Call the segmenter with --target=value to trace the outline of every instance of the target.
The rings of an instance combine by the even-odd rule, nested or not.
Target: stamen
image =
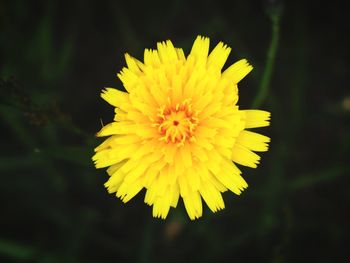
[[[179,147],[183,146],[186,141],[192,142],[196,139],[193,137],[196,127],[198,126],[199,120],[197,116],[197,112],[194,112],[192,109],[191,99],[186,99],[180,103],[177,103],[174,108],[171,104],[161,106],[158,110],[157,116],[158,118],[156,122],[151,125],[154,127],[158,127],[158,130],[161,136],[160,140],[169,143],[175,143]]]

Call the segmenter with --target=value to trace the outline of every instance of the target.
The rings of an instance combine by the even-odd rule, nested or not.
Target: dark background
[[[176,1],[31,1],[0,1],[0,115],[1,143],[0,168],[0,262],[221,262],[345,262],[348,257],[350,193],[349,189],[350,111],[349,70],[350,51],[349,8],[335,1],[230,1],[222,2],[205,0],[200,2],[180,0]],[[125,205],[105,190],[103,184],[108,178],[105,170],[95,170],[91,160],[94,147],[101,142],[93,136],[104,123],[111,122],[114,110],[98,96],[104,86],[123,88],[115,74],[124,66],[124,51],[142,60],[143,48],[155,48],[157,41],[169,39],[188,54],[192,43],[198,34],[211,37],[211,47],[221,40],[233,48],[226,66],[241,58],[247,58],[255,68],[240,84],[240,108],[250,109],[259,92],[266,67],[266,59],[272,37],[277,45],[273,74],[268,85],[269,91],[259,107],[273,113],[271,126],[260,131],[272,138],[270,151],[262,154],[262,162],[258,169],[241,168],[250,187],[239,197],[227,192],[223,194],[227,209],[213,214],[205,206],[203,217],[193,222],[189,220],[181,201],[176,210],[172,209],[166,221],[151,218],[151,208],[143,203],[143,193]],[[272,20],[280,17],[273,35]]]

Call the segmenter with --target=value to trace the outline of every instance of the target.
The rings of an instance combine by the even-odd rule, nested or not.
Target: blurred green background
[[[336,1],[228,1],[222,2],[205,0],[198,2],[181,0],[175,1],[51,1],[0,0],[0,122],[1,136],[0,173],[0,262],[222,262],[338,262],[348,255],[350,190],[349,192],[350,108],[349,72],[350,46],[348,9]],[[169,39],[188,53],[197,34],[211,37],[211,47],[221,40],[233,48],[226,66],[241,58],[247,58],[255,68],[240,84],[240,108],[245,109],[255,106],[272,112],[272,125],[260,131],[272,138],[270,151],[262,155],[262,162],[258,169],[241,168],[250,187],[239,197],[227,192],[223,195],[227,208],[213,215],[205,206],[203,217],[193,222],[188,219],[181,201],[177,210],[171,210],[166,221],[151,218],[151,208],[143,203],[143,194],[139,195],[126,205],[105,190],[103,184],[108,178],[105,170],[96,170],[91,161],[94,147],[101,142],[93,136],[101,128],[101,120],[105,123],[112,121],[113,109],[98,96],[104,86],[123,88],[115,75],[124,65],[124,51],[138,58],[142,57],[144,48],[154,48],[157,41]]]

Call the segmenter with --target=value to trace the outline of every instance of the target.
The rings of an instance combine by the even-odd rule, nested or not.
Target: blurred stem
[[[293,63],[295,66],[295,76],[289,84],[290,97],[292,102],[291,107],[290,132],[297,136],[303,136],[300,127],[302,127],[303,123],[305,109],[305,94],[308,88],[308,80],[307,76],[310,75],[308,64],[309,60],[308,49],[309,51],[309,42],[307,28],[305,25],[307,25],[307,15],[302,11],[298,11],[298,17],[295,21],[295,27],[297,34],[296,38],[296,43],[293,45],[295,50],[295,63]],[[295,146],[295,143],[291,143],[291,146]],[[301,7],[300,10],[304,10]]]
[[[319,183],[323,183],[331,181],[333,181],[339,177],[344,176],[350,172],[350,171],[349,167],[343,166],[335,166],[326,170],[313,173],[309,174],[304,174],[292,180],[288,183],[289,190],[293,192],[302,189],[309,187],[311,187]]]
[[[151,251],[153,243],[154,227],[154,222],[151,221],[153,220],[149,220],[146,224],[144,231],[143,237],[140,250],[138,262],[143,263],[147,263],[151,262]]]
[[[281,207],[282,199],[284,188],[286,160],[288,159],[288,149],[283,142],[279,142],[279,143],[275,145],[273,151],[271,152],[272,158],[275,163],[270,168],[264,189],[265,190],[262,197],[264,201],[263,206],[260,230],[260,236],[264,236],[273,228],[277,225],[280,219],[276,216],[277,214],[277,208]]]
[[[252,107],[256,108],[260,107],[267,97],[274,65],[275,60],[278,46],[279,39],[280,25],[280,21],[281,13],[280,9],[276,9],[268,13],[269,17],[271,21],[272,30],[272,34],[269,49],[268,49],[264,72],[261,80],[258,92],[253,102]]]
[[[29,153],[30,154],[11,156],[0,156],[0,171],[1,173],[5,172],[14,171],[18,170],[19,166],[17,165],[20,164],[21,169],[27,170],[29,169],[33,169],[39,166],[39,165],[43,165],[42,158],[37,152],[33,151]]]
[[[266,191],[264,194],[264,205],[260,229],[260,235],[263,236],[277,224],[278,220],[276,216],[276,209],[280,204],[280,197],[284,179],[285,161],[287,158],[288,152],[283,142],[279,142],[271,153],[274,155],[273,159],[277,160],[275,165],[272,166],[266,184]],[[268,94],[273,70],[278,46],[280,27],[281,7],[275,7],[270,9],[267,13],[271,21],[272,32],[270,44],[267,52],[267,56],[264,70],[258,92],[253,102],[252,108],[259,108],[266,99]],[[279,105],[278,101],[273,101],[272,108],[273,108]],[[276,115],[276,124],[280,115]]]
[[[0,239],[0,254],[8,259],[14,260],[17,261],[30,261],[33,257],[37,251],[36,252],[36,248],[26,245],[20,244],[16,242],[4,239]]]

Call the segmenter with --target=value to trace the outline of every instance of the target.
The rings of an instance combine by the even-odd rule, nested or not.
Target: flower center
[[[157,128],[161,136],[160,140],[163,140],[168,143],[170,142],[175,143],[179,146],[183,145],[186,140],[193,141],[195,140],[194,133],[195,129],[198,124],[197,112],[193,111],[191,101],[188,99],[182,102],[175,105],[176,106],[166,105],[163,106],[158,109],[157,119],[153,126],[159,127]]]

